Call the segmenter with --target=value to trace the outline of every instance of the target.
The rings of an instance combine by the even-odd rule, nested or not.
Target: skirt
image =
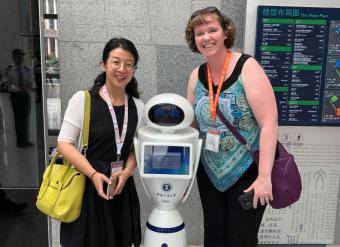
[[[141,242],[140,206],[134,182],[133,177],[130,177],[127,181],[121,194],[116,196],[111,200],[107,201],[98,196],[97,192],[91,181],[87,177],[81,213],[79,217],[76,221],[69,223],[61,223],[60,234],[60,242],[63,247],[131,247],[133,243],[135,247],[140,246]]]

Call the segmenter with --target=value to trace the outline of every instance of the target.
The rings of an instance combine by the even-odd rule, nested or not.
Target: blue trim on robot
[[[159,233],[175,233],[180,231],[184,229],[185,225],[184,222],[180,225],[175,227],[169,228],[165,228],[157,227],[153,225],[152,225],[148,222],[147,221],[146,226],[147,228],[152,231]]]

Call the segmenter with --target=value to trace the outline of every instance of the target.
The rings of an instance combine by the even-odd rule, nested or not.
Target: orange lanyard
[[[214,95],[212,85],[212,83],[213,85],[211,72],[209,64],[208,65],[208,80],[209,92],[210,104],[210,108],[211,116],[214,124],[215,126],[216,118],[216,111],[219,97],[220,93],[224,80],[227,70],[228,66],[230,61],[231,53],[228,49],[227,51],[226,58],[224,63],[219,82],[217,91],[214,99]]]

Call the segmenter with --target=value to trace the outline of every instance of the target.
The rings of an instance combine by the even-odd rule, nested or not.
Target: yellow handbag
[[[36,206],[41,212],[61,222],[73,222],[79,217],[81,210],[85,185],[85,175],[80,172],[67,161],[63,158],[63,164],[56,164],[56,160],[62,155],[57,151],[46,168],[43,175],[43,180],[37,197]],[[90,96],[87,90],[85,92],[85,104],[83,130],[83,150],[85,155],[88,147],[89,126],[90,116]]]

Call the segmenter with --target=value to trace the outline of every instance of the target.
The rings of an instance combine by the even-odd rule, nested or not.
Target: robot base
[[[154,208],[151,213],[146,226],[144,236],[143,247],[187,247],[187,243],[185,227],[182,217],[177,209],[169,210],[163,210],[156,208]]]

